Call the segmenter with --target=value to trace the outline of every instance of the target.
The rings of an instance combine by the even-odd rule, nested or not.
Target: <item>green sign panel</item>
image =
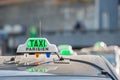
[[[27,41],[27,48],[47,48],[48,46],[48,44],[46,40],[42,38],[38,39],[34,38],[30,39]]]
[[[61,50],[60,53],[62,55],[71,55],[71,51],[69,50]]]
[[[49,70],[46,68],[29,68],[25,71],[32,72],[47,72]]]

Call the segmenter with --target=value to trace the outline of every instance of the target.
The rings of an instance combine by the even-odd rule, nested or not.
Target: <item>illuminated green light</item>
[[[32,72],[47,72],[49,70],[46,68],[30,68],[25,71]]]
[[[95,44],[96,47],[101,47],[101,42],[98,42],[96,43]]]
[[[48,44],[46,40],[42,38],[39,39],[33,38],[27,41],[27,47],[30,48],[47,48],[48,46]]]
[[[35,26],[31,26],[29,29],[29,37],[37,37],[37,27]]]
[[[69,50],[61,50],[60,53],[62,55],[71,55],[71,51]]]
[[[35,26],[31,26],[30,28],[30,32],[33,34],[36,34],[37,32],[37,28]]]

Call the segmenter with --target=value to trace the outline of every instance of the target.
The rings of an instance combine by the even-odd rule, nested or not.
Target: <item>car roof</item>
[[[55,64],[54,63],[41,65],[35,68],[44,68],[42,67],[49,69],[48,73],[47,71],[46,73],[52,74],[63,75],[84,75],[95,76],[99,75],[97,74],[101,72],[100,71],[94,67],[90,65],[82,63],[74,62],[70,62],[70,64],[63,64],[59,63]],[[75,56],[64,56],[65,58],[69,58],[74,59],[81,60],[93,63],[101,67],[110,73],[110,71],[106,65],[104,60],[99,56],[93,55],[79,55]],[[53,60],[53,58],[56,58],[56,55],[51,56],[51,59],[48,60]],[[46,60],[42,58],[45,58],[45,54],[41,54],[42,59],[44,60]],[[13,67],[13,70],[17,70],[18,69],[19,72],[19,69],[17,68]],[[33,55],[30,55],[30,56],[34,61],[33,57],[34,59]],[[20,60],[21,59],[23,57],[19,57]],[[8,55],[6,58],[8,59]],[[8,65],[8,66],[12,67],[9,65]],[[2,70],[2,69],[0,66],[1,70]],[[10,70],[12,69],[11,67]],[[4,66],[3,67],[4,69]]]
[[[97,55],[79,55],[75,56],[65,56],[73,59],[81,60],[93,63],[107,70],[108,69],[105,63],[105,62],[101,56]]]

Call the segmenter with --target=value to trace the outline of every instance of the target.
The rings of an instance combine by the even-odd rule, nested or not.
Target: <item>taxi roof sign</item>
[[[59,45],[58,48],[60,50],[68,49],[72,49],[72,46],[70,45],[65,44],[63,45]]]
[[[41,52],[58,52],[57,46],[53,44],[50,44],[48,40],[45,38],[30,38],[24,43],[26,44],[23,44],[19,45],[17,49],[17,53],[28,53]]]
[[[72,51],[70,50],[61,50],[60,53],[62,55],[72,55]]]
[[[30,48],[47,48],[48,46],[48,42],[45,40],[47,39],[41,38],[42,39],[38,38],[31,38],[27,40],[27,47]]]

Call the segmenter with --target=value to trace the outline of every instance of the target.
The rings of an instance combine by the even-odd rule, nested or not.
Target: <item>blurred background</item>
[[[98,41],[102,41],[106,43],[108,45],[115,45],[120,46],[120,8],[119,3],[120,5],[120,0],[0,0],[0,55],[8,55],[15,54],[17,46],[25,42],[27,38],[32,37],[47,37],[50,42],[55,44],[58,45],[63,44],[67,44],[71,45],[75,49],[80,49],[86,47],[92,46]]]

